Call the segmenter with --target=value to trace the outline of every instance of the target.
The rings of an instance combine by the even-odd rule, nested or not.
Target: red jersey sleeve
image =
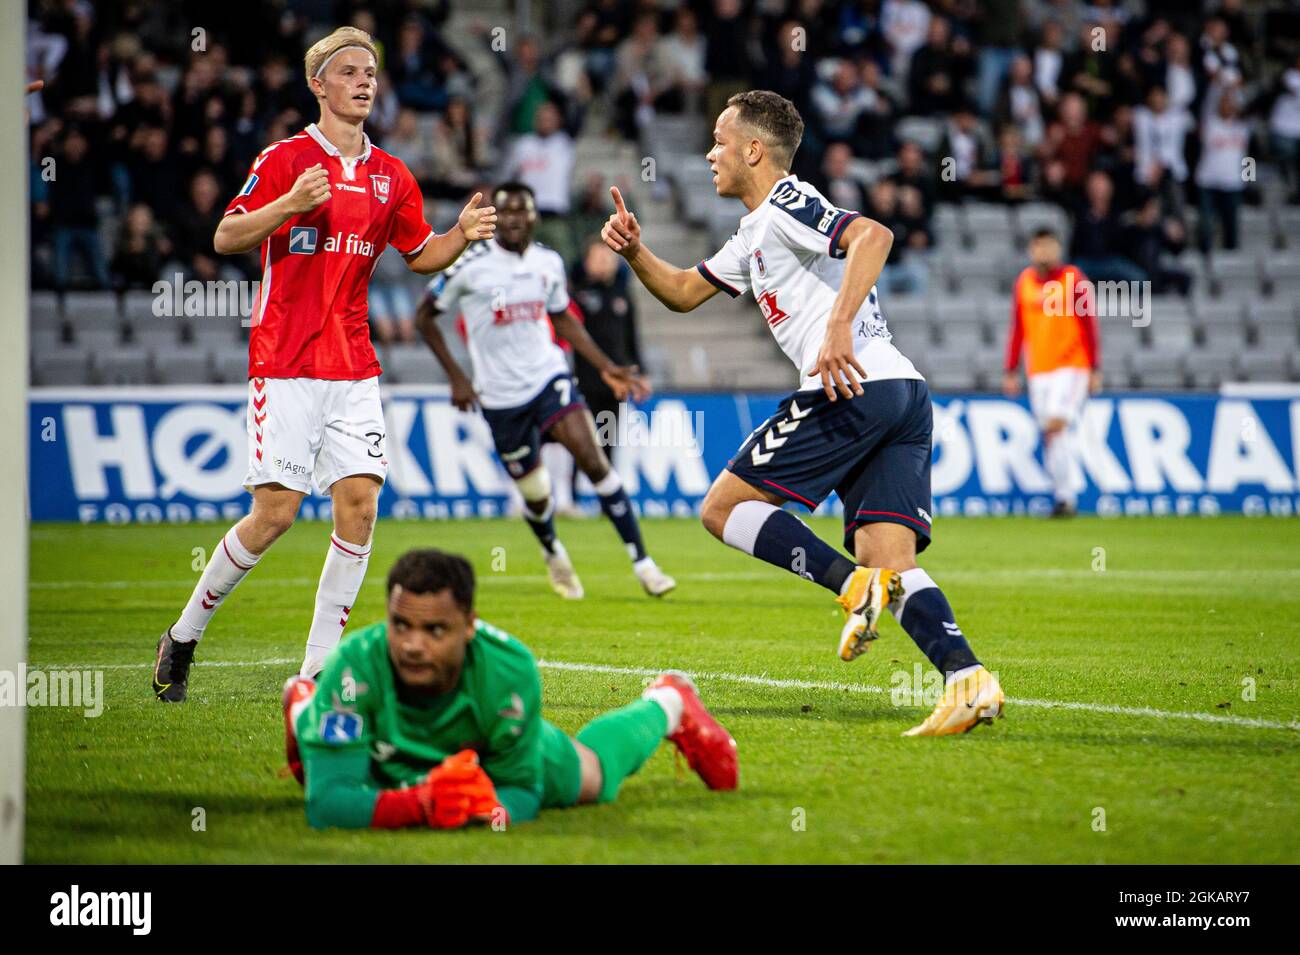
[[[1016,280],[1013,287],[1011,313],[1006,354],[1004,364],[1004,370],[1009,373],[1017,370],[1020,364],[1023,341],[1023,325],[1020,307],[1020,285],[1023,280],[1023,275]]]
[[[422,192],[414,177],[403,163],[398,184],[398,204],[393,218],[389,241],[403,257],[419,253],[434,233],[424,217]]]
[[[230,202],[222,215],[237,213],[249,213],[264,207],[292,189],[293,180],[289,178],[289,165],[286,158],[287,151],[282,149],[284,142],[277,142],[264,149],[253,162],[248,176],[238,194]]]

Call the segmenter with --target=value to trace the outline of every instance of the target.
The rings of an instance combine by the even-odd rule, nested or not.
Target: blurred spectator
[[[1089,120],[1086,102],[1080,94],[1072,92],[1062,96],[1059,107],[1059,119],[1049,126],[1042,147],[1044,174],[1049,188],[1067,203],[1080,192],[1100,143],[1100,131],[1097,125]]]
[[[1232,250],[1238,248],[1238,216],[1245,186],[1244,165],[1250,137],[1248,124],[1242,120],[1237,96],[1229,91],[1219,96],[1216,113],[1205,118],[1201,131],[1202,150],[1196,173],[1196,181],[1200,194],[1199,236],[1201,252],[1208,253],[1213,243],[1215,217],[1219,220],[1223,236],[1223,247]]]
[[[852,152],[846,143],[832,143],[826,150],[822,170],[826,187],[823,191],[832,204],[840,208],[852,210],[863,210],[866,205],[866,193],[862,182],[852,173],[851,164],[853,157]]]
[[[1162,217],[1159,198],[1149,193],[1136,208],[1132,220],[1123,232],[1122,247],[1127,257],[1145,273],[1151,283],[1152,294],[1161,295],[1173,292],[1185,296],[1189,294],[1192,276],[1185,270],[1169,264],[1166,256],[1179,254],[1186,245],[1186,234],[1182,223],[1176,219]]]
[[[1133,109],[1134,138],[1136,151],[1134,177],[1138,184],[1159,193],[1166,212],[1181,217],[1184,184],[1188,175],[1185,153],[1186,134],[1193,125],[1192,117],[1186,111],[1176,111],[1170,108],[1165,90],[1160,86],[1153,86],[1147,95],[1146,103]]]
[[[49,184],[49,214],[54,248],[53,275],[56,288],[67,288],[73,255],[79,256],[94,288],[109,288],[110,281],[98,231],[99,223],[96,201],[101,185],[99,164],[89,157],[89,142],[79,128],[71,127],[65,136],[54,166],[55,173]]]
[[[891,59],[891,74],[901,83],[906,83],[913,54],[926,42],[931,16],[930,8],[920,0],[884,0],[881,9],[880,29],[888,45]]]
[[[1075,52],[1067,57],[1063,66],[1063,87],[1085,97],[1090,114],[1094,116],[1102,115],[1112,106],[1118,71],[1118,58],[1113,51],[1117,49],[1118,34],[1112,24],[1089,23],[1081,27],[1079,45]]]
[[[999,131],[995,163],[998,173],[998,199],[1008,203],[1019,203],[1032,198],[1035,193],[1035,169],[1032,160],[1025,151],[1021,130],[1013,125],[1006,125]]]
[[[599,239],[591,239],[585,246],[581,263],[572,272],[573,299],[581,310],[586,330],[606,354],[617,364],[643,366],[640,350],[634,302],[627,288],[627,281],[620,258]],[[575,371],[579,386],[596,420],[598,440],[608,450],[618,438],[620,403],[595,368],[580,355],[575,355]]]
[[[700,30],[697,14],[688,6],[683,4],[675,11],[672,31],[659,40],[659,58],[664,68],[671,87],[679,91],[685,108],[693,112],[697,111],[708,79],[706,68],[707,42]]]
[[[1038,43],[1033,52],[1033,66],[1034,82],[1044,103],[1054,108],[1061,94],[1060,83],[1064,65],[1064,53],[1062,48],[1063,34],[1060,22],[1050,21],[1043,25]]]
[[[1277,80],[1277,94],[1269,118],[1269,127],[1273,148],[1283,166],[1283,172],[1290,188],[1289,202],[1300,205],[1300,54],[1299,53]]]
[[[891,230],[895,236],[886,264],[877,283],[883,294],[923,294],[928,284],[928,273],[920,256],[929,242],[919,215],[921,206],[915,204],[912,217],[905,215],[900,203],[899,189],[891,179],[880,179],[871,186],[868,215]],[[924,238],[915,247],[909,237],[914,230]]]
[[[1076,215],[1070,253],[1075,264],[1093,281],[1145,281],[1147,276],[1139,267],[1118,251],[1123,248],[1121,223],[1112,205],[1113,185],[1109,175],[1100,171],[1093,171],[1087,178],[1085,202]]]
[[[618,119],[618,127],[627,139],[636,140],[652,121],[656,111],[679,113],[686,107],[685,91],[675,83],[675,78],[666,48],[660,42],[656,13],[643,13],[636,18],[631,36],[618,47],[616,58],[616,71],[612,87]]]
[[[476,126],[467,100],[459,95],[449,99],[446,111],[435,119],[431,144],[433,167],[431,184],[425,195],[433,198],[455,199],[468,194],[483,177],[486,147]]]
[[[1023,17],[1020,0],[983,0],[981,6],[977,102],[983,115],[991,114],[996,104],[999,92],[1015,57],[1019,55],[1020,34]]]
[[[543,104],[551,101],[553,92],[543,73],[538,41],[533,36],[523,36],[517,43],[507,58],[506,134],[530,134],[537,126],[537,114]]]
[[[945,17],[935,16],[930,19],[925,44],[916,50],[912,57],[908,78],[910,112],[919,115],[943,114],[952,111],[961,101],[963,84],[970,71],[969,48],[964,39],[953,41],[949,22]]]
[[[892,178],[900,188],[909,188],[916,191],[924,211],[924,217],[927,227],[932,216],[937,196],[936,177],[931,169],[927,167],[925,153],[917,143],[908,141],[902,144],[897,153],[897,169]]]
[[[139,202],[131,207],[124,219],[117,240],[111,265],[115,289],[150,289],[159,276],[163,263],[171,253],[171,243],[159,227],[149,206]]]
[[[1029,149],[1036,148],[1044,138],[1045,126],[1041,100],[1033,79],[1033,69],[1031,61],[1025,55],[1018,55],[1011,60],[1006,83],[999,96],[994,114],[996,124],[1001,127],[1012,123],[1019,128],[1021,141]]]
[[[176,255],[184,271],[203,281],[217,280],[222,269],[222,261],[213,250],[213,238],[222,216],[226,199],[220,192],[216,178],[208,170],[200,170],[191,180],[188,197],[176,216],[173,235]]]
[[[730,96],[749,87],[751,68],[749,50],[749,22],[745,19],[743,0],[713,0],[706,27],[706,68],[711,80],[706,105],[706,115],[715,117],[721,112]]]
[[[829,81],[819,83],[813,88],[812,101],[819,129],[828,140],[857,141],[860,120],[878,106],[877,93],[861,85],[858,72],[850,61],[842,60],[837,64]]]
[[[998,182],[997,174],[992,171],[993,158],[987,132],[980,124],[971,107],[963,105],[948,118],[940,151],[945,168],[941,169],[941,178],[949,198],[957,200],[995,188]]]
[[[413,109],[404,106],[399,111],[393,128],[383,140],[383,148],[404,162],[428,196],[434,178],[435,158],[432,143],[421,128],[420,115]]]
[[[170,221],[180,201],[180,185],[176,162],[169,153],[169,141],[167,131],[160,127],[146,127],[136,131],[132,137],[130,154],[127,163],[132,188],[131,201],[142,201],[149,205],[160,221]]]
[[[538,211],[544,216],[562,215],[569,213],[571,201],[571,185],[575,160],[575,151],[572,139],[561,127],[560,110],[553,102],[547,101],[540,104],[536,112],[536,130],[518,138],[510,152],[505,165],[504,176],[522,181],[533,190]]]

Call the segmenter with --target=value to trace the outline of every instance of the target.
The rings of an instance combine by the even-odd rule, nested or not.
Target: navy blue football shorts
[[[552,378],[531,400],[520,406],[498,409],[481,409],[492,433],[496,452],[512,478],[518,480],[540,465],[540,446],[547,438],[548,431],[558,420],[574,410],[587,407],[573,375],[561,373]]]
[[[929,545],[931,534],[931,459],[933,415],[927,383],[919,379],[894,379],[863,383],[864,395],[830,402],[823,390],[797,392],[782,400],[776,412],[746,439],[727,467],[747,484],[814,509],[834,490],[844,505],[844,548],[854,555],[853,535],[859,525],[890,521],[910,528],[916,533],[918,554]]]

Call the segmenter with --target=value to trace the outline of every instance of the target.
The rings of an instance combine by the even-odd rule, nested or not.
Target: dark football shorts
[[[573,375],[562,372],[553,378],[530,401],[520,406],[498,409],[483,408],[482,412],[490,427],[496,451],[511,477],[517,480],[535,469],[540,464],[540,448],[550,428],[563,416],[576,409],[587,407]]]
[[[830,401],[823,390],[799,391],[782,400],[776,412],[747,438],[730,462],[727,469],[750,485],[814,509],[834,490],[844,504],[844,547],[854,555],[853,535],[859,525],[890,521],[910,528],[917,534],[917,553],[929,546],[931,531],[931,458],[933,415],[927,383],[920,379],[894,379],[863,383],[863,396]]]

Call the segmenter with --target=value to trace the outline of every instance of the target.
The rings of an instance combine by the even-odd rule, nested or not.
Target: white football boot
[[[661,570],[650,556],[648,556],[633,564],[634,572],[648,596],[661,597],[672,591],[676,586],[676,581]]]
[[[543,552],[551,585],[558,595],[566,599],[576,600],[584,598],[584,589],[562,543],[556,539],[554,546],[554,553]]]

